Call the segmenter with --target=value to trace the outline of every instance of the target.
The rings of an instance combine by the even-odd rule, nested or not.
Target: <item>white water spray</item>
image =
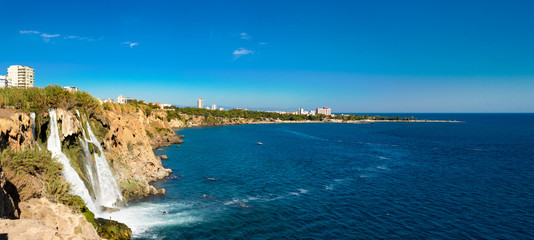
[[[93,212],[98,212],[94,202],[82,180],[77,173],[70,164],[70,161],[67,157],[62,151],[61,146],[61,142],[59,138],[59,131],[57,123],[57,115],[55,109],[49,110],[50,120],[50,135],[47,141],[47,149],[52,153],[52,157],[57,158],[63,166],[63,175],[66,181],[72,185],[72,192],[76,195],[80,196],[85,202],[89,210]]]
[[[80,141],[84,152],[89,153],[88,145],[90,143],[99,150],[94,152],[93,156],[95,161],[96,178],[93,174],[90,167],[88,168],[88,172],[95,195],[97,205],[109,207],[115,207],[120,202],[124,200],[117,183],[111,171],[102,147],[96,136],[94,134],[88,121],[86,123],[88,135],[82,130],[83,137]],[[76,110],[78,117],[82,118],[78,110]]]

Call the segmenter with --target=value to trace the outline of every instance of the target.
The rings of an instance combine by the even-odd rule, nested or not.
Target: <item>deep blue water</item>
[[[420,119],[441,119],[466,121],[462,123],[379,123],[371,125],[341,124],[286,124],[250,125],[184,129],[178,132],[186,137],[180,147],[172,146],[156,152],[169,156],[163,164],[175,170],[174,175],[179,179],[169,179],[157,185],[166,189],[167,195],[149,199],[145,202],[131,205],[134,212],[130,218],[147,219],[139,226],[134,226],[137,238],[178,239],[534,239],[534,114],[431,114],[432,118],[411,114]],[[156,211],[168,211],[164,216]],[[148,215],[135,216],[148,211]]]

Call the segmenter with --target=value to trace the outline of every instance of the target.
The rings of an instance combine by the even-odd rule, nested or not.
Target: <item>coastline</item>
[[[352,120],[346,121],[337,119],[319,120],[316,121],[312,120],[286,120],[254,121],[250,119],[237,119],[237,121],[223,121],[216,123],[207,123],[203,122],[191,123],[184,123],[177,127],[171,127],[175,131],[182,129],[196,127],[209,127],[226,126],[237,125],[260,124],[292,124],[315,123],[319,124],[324,123],[349,124],[363,124],[386,123],[463,123],[466,121],[448,120]]]

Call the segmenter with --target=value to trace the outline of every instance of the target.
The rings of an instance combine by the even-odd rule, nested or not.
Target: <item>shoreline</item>
[[[465,123],[465,121],[449,120],[355,120],[347,121],[332,119],[326,121],[322,121],[302,120],[303,121],[295,120],[289,120],[261,121],[257,121],[245,122],[247,121],[239,122],[231,122],[223,123],[225,122],[215,124],[211,123],[210,124],[202,123],[198,123],[187,125],[181,127],[171,128],[175,131],[187,128],[204,127],[232,126],[233,125],[242,125],[257,124],[255,125],[264,124],[292,124],[315,123],[319,124],[322,123],[351,124],[363,124],[386,123]]]

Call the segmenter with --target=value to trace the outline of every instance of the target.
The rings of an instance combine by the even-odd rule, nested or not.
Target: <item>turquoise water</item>
[[[121,213],[125,222],[133,227],[136,239],[426,239],[534,239],[534,159],[534,114],[479,114],[433,115],[435,119],[463,120],[465,123],[379,123],[371,125],[339,124],[286,124],[250,125],[184,129],[178,132],[186,136],[180,147],[170,146],[156,153],[169,155],[164,165],[174,169],[173,177],[157,184],[167,190],[167,195],[155,197],[133,204]]]

